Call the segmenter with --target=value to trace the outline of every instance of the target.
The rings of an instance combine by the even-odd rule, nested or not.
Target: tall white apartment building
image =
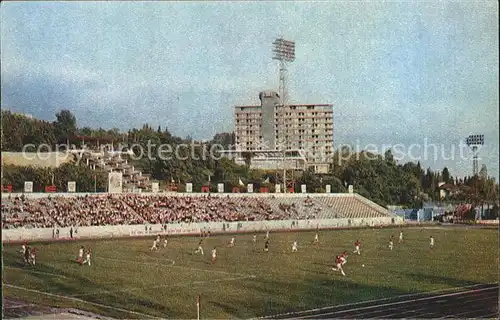
[[[250,162],[250,167],[266,169],[277,169],[285,165],[289,169],[303,169],[311,167],[318,173],[327,173],[333,161],[333,112],[331,104],[310,104],[281,106],[278,93],[271,91],[265,91],[258,94],[262,105],[256,106],[235,106],[235,150],[237,162]],[[282,161],[286,158],[286,164]]]

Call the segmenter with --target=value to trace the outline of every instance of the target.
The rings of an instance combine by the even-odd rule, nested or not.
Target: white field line
[[[106,290],[90,292],[89,293],[72,295],[70,296],[73,297],[91,296],[93,295],[107,293],[128,292],[140,290],[156,289],[161,288],[185,287],[192,285],[220,282],[240,280],[243,279],[255,278],[255,276],[239,276],[241,277],[226,278],[209,280],[201,281],[186,281],[182,283],[166,285],[161,285],[145,287],[140,287],[128,288],[116,290]]]
[[[23,304],[19,305],[9,306],[5,306],[2,308],[7,309],[16,309],[20,308],[33,307],[37,305],[34,304]]]
[[[61,278],[67,278],[66,276],[60,275],[57,274],[44,272],[32,270],[19,268],[13,267],[4,266],[3,268],[6,269],[19,270],[25,272],[31,273],[42,274],[48,275]]]
[[[106,260],[130,263],[142,264],[151,265],[158,265],[168,267],[173,267],[191,270],[198,271],[228,275],[237,276],[235,277],[228,277],[220,279],[207,280],[203,281],[188,281],[176,284],[158,285],[159,286],[140,287],[128,288],[116,290],[103,290],[90,292],[88,293],[72,295],[69,297],[91,296],[97,294],[109,293],[124,292],[129,292],[139,290],[145,290],[158,288],[179,287],[183,287],[200,284],[219,282],[232,281],[244,279],[253,279],[257,277],[255,275],[245,274],[232,273],[223,271],[215,270],[194,268],[181,266],[174,266],[175,261],[171,259],[164,259],[154,258],[155,260],[164,261],[169,261],[172,263],[169,265],[165,265],[161,263],[157,262],[149,262],[129,260],[110,258],[100,257],[96,260]]]
[[[115,307],[94,302],[87,301],[69,296],[54,294],[37,290],[22,287],[8,284],[3,284],[3,286],[17,289],[38,294],[50,296],[78,302],[114,310],[130,314],[134,314],[143,317],[151,318],[156,319],[163,319],[161,318],[142,313],[134,311],[121,308]]]
[[[274,318],[272,317],[292,316],[312,312],[322,311],[328,309],[344,307],[353,306],[369,303],[380,302],[402,298],[412,297],[442,292],[458,290],[465,289],[469,289],[480,286],[485,285],[489,285],[498,284],[498,282],[492,282],[494,283],[478,284],[472,285],[459,287],[447,288],[418,293],[407,294],[378,299],[366,300],[353,303],[344,304],[328,306],[317,308],[300,311],[295,312],[291,312],[259,317],[259,319]]]
[[[173,266],[175,264],[175,260],[170,259],[166,258],[165,259],[153,258],[149,258],[152,259],[160,261],[166,261],[170,262],[170,265],[166,265],[154,262],[148,262],[132,260],[120,259],[104,257],[98,256],[100,257],[94,259],[101,260],[105,260],[114,261],[131,263],[146,264],[160,265],[164,266],[169,267]]]
[[[453,296],[462,295],[473,291],[476,292],[486,291],[496,289],[494,290],[498,290],[498,288],[491,287],[485,288],[473,290],[458,292],[439,295],[431,297],[427,297],[415,299],[411,299],[403,301],[388,303],[371,306],[362,307],[351,309],[336,311],[329,312],[320,314],[321,316],[330,315],[335,315],[350,312],[363,310],[367,310],[377,308],[389,306],[400,305],[414,302],[431,300],[445,297],[449,297]],[[317,313],[312,315],[308,315],[297,318],[291,318],[294,319],[300,319],[315,318],[319,316]]]
[[[143,264],[159,265],[171,268],[178,268],[197,271],[222,274],[226,275],[235,276],[233,275],[244,277],[256,277],[255,275],[247,274],[233,273],[224,271],[207,269],[195,268],[183,266],[174,265],[176,261],[169,259],[150,258],[159,261],[169,261],[173,262],[169,265],[165,265],[160,263],[154,262],[149,262],[139,261],[120,259],[101,257],[97,258],[97,259],[114,261],[130,263]]]

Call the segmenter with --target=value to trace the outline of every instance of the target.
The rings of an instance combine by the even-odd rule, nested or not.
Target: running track
[[[458,289],[451,292],[436,294],[420,294],[404,297],[364,302],[354,304],[328,307],[324,308],[265,317],[269,319],[329,319],[333,318],[352,319],[382,318],[386,319],[403,318],[493,318],[498,318],[499,314],[499,284],[483,284],[471,287]]]

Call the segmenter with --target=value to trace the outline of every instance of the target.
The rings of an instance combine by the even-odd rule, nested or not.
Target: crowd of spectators
[[[265,220],[283,220],[297,217],[300,211],[294,204],[290,205],[283,204],[271,205],[270,199],[251,197],[208,196],[198,197],[187,197],[156,195],[144,195],[130,194],[114,195],[99,195],[67,197],[52,197],[32,199],[24,196],[2,200],[2,229],[9,229],[21,227],[44,228],[115,225],[134,224],[156,224],[200,222],[225,222]],[[311,205],[311,201],[307,200],[307,206]]]

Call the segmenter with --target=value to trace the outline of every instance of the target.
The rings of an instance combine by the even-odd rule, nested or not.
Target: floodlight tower
[[[466,143],[472,151],[473,155],[473,174],[474,176],[478,175],[478,152],[479,146],[484,145],[484,135],[481,135],[478,134],[474,135],[469,135],[466,139]]]
[[[277,123],[281,122],[281,127],[278,123],[278,132],[282,136],[283,160],[283,192],[287,193],[286,178],[286,150],[288,146],[286,139],[285,125],[285,121],[287,98],[286,78],[287,72],[287,63],[295,61],[295,42],[286,40],[281,37],[273,41],[273,59],[279,61],[279,93],[281,102],[280,105],[281,112],[277,112],[280,116]]]

